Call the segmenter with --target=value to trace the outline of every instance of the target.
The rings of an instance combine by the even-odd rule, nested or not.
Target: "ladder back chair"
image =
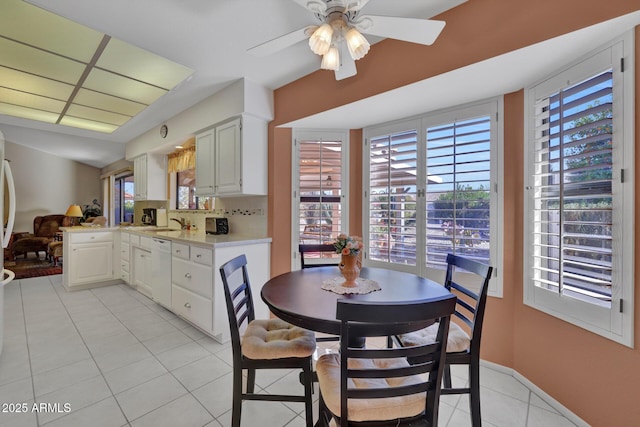
[[[232,344],[233,362],[233,384],[232,427],[240,427],[242,400],[305,402],[306,426],[313,426],[312,401],[312,354],[315,350],[316,345],[314,333],[292,325],[279,319],[256,320],[245,255],[241,255],[220,266],[220,272],[223,283]],[[300,379],[304,387],[304,395],[279,395],[254,393],[256,369],[295,369],[302,369]],[[242,390],[242,370],[247,369],[246,392]],[[243,327],[246,327],[242,336],[240,332]]]
[[[445,287],[458,296],[455,315],[470,331],[469,334],[455,322],[451,322],[446,351],[444,374],[444,386],[442,390],[442,395],[457,394],[469,394],[472,423],[474,427],[481,426],[479,371],[480,349],[483,322],[489,282],[493,271],[493,267],[471,259],[456,255],[448,254]],[[433,341],[436,331],[434,324],[420,331],[394,336],[394,342],[401,346],[409,346],[420,345]],[[453,273],[457,267],[475,275],[479,281],[480,286],[478,294],[457,283],[453,279]],[[450,365],[468,365],[469,387],[452,387]]]
[[[328,425],[332,418],[342,427],[355,423],[359,426],[380,425],[416,425],[437,427],[440,392],[442,381],[446,343],[450,317],[454,311],[456,297],[450,294],[440,298],[400,303],[369,302],[345,299],[337,301],[337,317],[341,322],[341,335],[340,354],[324,354],[317,360],[316,369],[320,385],[319,412],[320,419],[318,425]],[[420,329],[436,321],[436,340],[431,343],[409,347],[379,348],[353,348],[348,345],[352,336],[387,336]],[[422,363],[412,365],[407,362],[406,357],[422,358]]]

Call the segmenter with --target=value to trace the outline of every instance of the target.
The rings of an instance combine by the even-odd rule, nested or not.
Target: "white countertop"
[[[129,227],[61,227],[60,230],[71,233],[100,232],[106,231],[117,232],[123,231],[149,237],[156,237],[191,244],[197,244],[216,247],[221,247],[243,245],[262,243],[269,243],[273,240],[269,237],[236,234],[216,235],[205,234],[204,230],[191,231],[152,227],[154,226],[142,227],[133,226]]]

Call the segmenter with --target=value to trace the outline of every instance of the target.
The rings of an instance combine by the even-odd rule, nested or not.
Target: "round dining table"
[[[261,297],[274,315],[294,325],[318,332],[340,336],[340,322],[336,317],[336,304],[338,299],[345,299],[374,302],[399,303],[432,299],[437,302],[447,298],[456,298],[446,288],[434,281],[409,273],[386,269],[365,267],[360,271],[360,277],[372,280],[378,283],[382,289],[366,294],[339,294],[332,291],[322,289],[323,282],[341,275],[338,267],[331,266],[304,269],[285,273],[270,279],[262,288]],[[380,319],[382,323],[393,319]],[[363,331],[361,335],[369,335]]]

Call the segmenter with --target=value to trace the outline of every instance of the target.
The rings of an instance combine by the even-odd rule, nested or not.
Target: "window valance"
[[[186,170],[195,168],[195,147],[190,147],[176,152],[168,154],[168,173],[178,172]]]

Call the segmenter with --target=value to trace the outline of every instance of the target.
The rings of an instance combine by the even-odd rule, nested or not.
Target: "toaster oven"
[[[205,220],[205,230],[207,234],[213,234],[217,235],[224,234],[228,234],[229,230],[228,219],[219,217],[207,217]]]

